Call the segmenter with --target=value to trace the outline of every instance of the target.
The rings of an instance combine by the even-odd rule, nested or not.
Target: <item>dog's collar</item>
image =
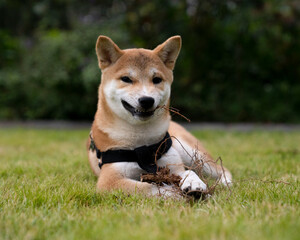
[[[124,149],[116,150],[108,150],[102,153],[96,146],[91,132],[90,135],[90,145],[89,150],[96,151],[97,157],[99,161],[99,165],[100,169],[104,164],[110,163],[121,162],[137,162],[140,167],[144,170],[149,173],[156,173],[158,169],[156,162],[156,160],[160,159],[164,153],[165,154],[172,146],[172,140],[168,132],[167,132],[164,138],[159,142],[155,144],[148,146],[143,146],[136,148],[133,150],[122,150]]]

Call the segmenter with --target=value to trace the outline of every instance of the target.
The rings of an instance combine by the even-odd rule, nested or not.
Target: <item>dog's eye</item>
[[[162,82],[162,79],[158,77],[154,77],[152,80],[154,84],[158,84]]]
[[[120,78],[123,82],[128,83],[133,83],[133,82],[129,77],[125,76]]]

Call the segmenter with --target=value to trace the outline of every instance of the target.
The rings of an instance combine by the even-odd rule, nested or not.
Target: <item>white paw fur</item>
[[[181,190],[184,192],[195,191],[207,191],[207,187],[205,183],[200,179],[196,173],[190,170],[188,170],[181,173],[180,176],[182,179],[180,183]]]
[[[176,188],[173,187],[169,185],[160,186],[154,185],[153,186],[151,194],[152,196],[156,196],[165,198],[182,199],[182,197]]]
[[[225,172],[224,175],[223,173],[220,179],[220,182],[225,186],[231,186],[232,184],[232,177],[230,173],[229,172]]]

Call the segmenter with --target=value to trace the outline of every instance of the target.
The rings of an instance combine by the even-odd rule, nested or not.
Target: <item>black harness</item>
[[[102,152],[97,148],[91,134],[90,135],[91,142],[89,147],[92,151],[96,151],[97,157],[99,161],[99,165],[100,169],[104,164],[119,162],[137,162],[140,167],[144,170],[149,173],[156,173],[158,169],[156,162],[159,159],[171,148],[172,144],[172,140],[168,132],[167,132],[164,138],[159,142],[155,144],[148,146],[143,146],[136,148],[133,150],[122,150],[124,149],[116,150],[109,150]]]

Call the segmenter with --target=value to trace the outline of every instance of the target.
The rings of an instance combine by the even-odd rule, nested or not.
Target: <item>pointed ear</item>
[[[103,70],[105,68],[116,62],[123,54],[123,52],[109,37],[103,36],[100,35],[97,40],[96,47],[96,52],[98,59],[99,68]]]
[[[176,60],[179,54],[181,47],[181,37],[179,36],[173,36],[165,41],[165,42],[158,46],[153,50],[161,59],[169,69],[173,70],[175,65]]]

